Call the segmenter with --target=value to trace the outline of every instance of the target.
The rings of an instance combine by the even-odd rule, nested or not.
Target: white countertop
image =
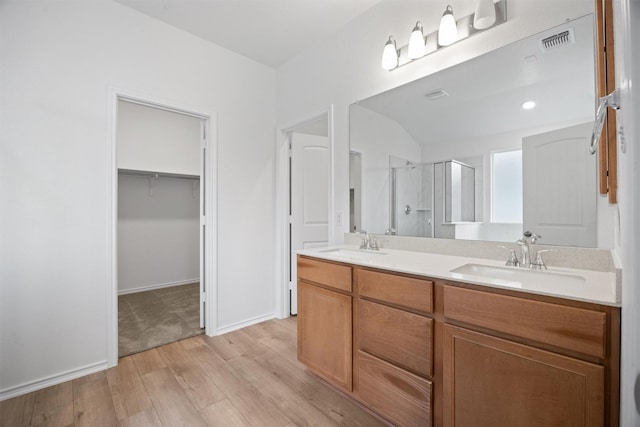
[[[542,271],[527,270],[516,267],[505,267],[503,261],[390,249],[383,248],[378,251],[364,251],[355,246],[342,245],[301,250],[295,253],[307,256],[386,270],[448,280],[551,296],[620,307],[620,299],[616,292],[616,273],[548,266],[548,270]],[[498,267],[513,271],[515,278],[500,278],[484,275],[455,273],[450,271],[468,264],[475,264],[481,266]],[[522,280],[517,277],[521,272]],[[566,282],[563,276],[568,276]]]

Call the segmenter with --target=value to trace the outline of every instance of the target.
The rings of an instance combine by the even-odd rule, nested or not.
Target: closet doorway
[[[206,288],[204,262],[206,226],[205,221],[205,180],[206,118],[131,100],[119,98],[117,102],[116,134],[117,188],[117,246],[118,358],[203,333],[205,329],[205,294]]]

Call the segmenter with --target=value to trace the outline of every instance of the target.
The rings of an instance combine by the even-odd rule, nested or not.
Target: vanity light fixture
[[[486,29],[490,27],[495,23],[496,19],[496,9],[493,0],[478,0],[474,16],[473,25],[474,28],[480,30]]]
[[[521,107],[525,110],[530,110],[534,108],[535,108],[536,104],[535,101],[533,101],[529,100],[522,103]]]
[[[411,59],[416,59],[424,56],[425,52],[425,40],[423,32],[423,28],[419,20],[413,29],[409,39],[408,50],[408,57]]]
[[[438,33],[438,44],[441,46],[447,46],[454,43],[457,39],[458,33],[456,21],[453,14],[453,10],[451,6],[452,5],[448,5],[445,10],[440,21]]]
[[[382,68],[389,71],[424,57],[447,46],[465,39],[471,36],[495,27],[507,21],[506,4],[508,0],[477,0],[476,13],[461,18],[456,21],[453,14],[453,9],[451,5],[447,5],[440,21],[439,30],[426,35],[421,21],[417,21],[412,31],[407,45],[397,47],[394,39],[391,35],[384,46],[382,62]]]
[[[389,38],[385,45],[382,58],[382,68],[386,70],[392,70],[398,66],[398,59],[399,55],[396,47],[396,43],[392,36],[389,36]]]

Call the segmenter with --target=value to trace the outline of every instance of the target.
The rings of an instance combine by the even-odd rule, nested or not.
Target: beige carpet
[[[140,352],[172,342],[204,333],[204,330],[199,328],[199,283],[165,288],[149,291],[122,295],[118,296],[119,328],[119,357],[123,357],[131,354]]]

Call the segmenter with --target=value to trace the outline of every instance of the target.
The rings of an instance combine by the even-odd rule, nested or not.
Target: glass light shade
[[[451,44],[456,41],[458,36],[457,27],[453,13],[452,7],[448,5],[441,19],[439,27],[438,36],[438,44],[442,46],[446,46]]]
[[[495,23],[496,19],[496,11],[495,6],[492,0],[478,0],[474,16],[474,20],[473,25],[475,29],[481,30],[486,29],[490,27]]]
[[[421,57],[425,55],[425,41],[422,27],[418,21],[410,36],[408,47],[408,57],[411,59],[416,59]]]
[[[383,51],[382,60],[382,68],[386,70],[392,70],[398,66],[398,55],[395,42],[390,36],[389,39],[386,43]]]

